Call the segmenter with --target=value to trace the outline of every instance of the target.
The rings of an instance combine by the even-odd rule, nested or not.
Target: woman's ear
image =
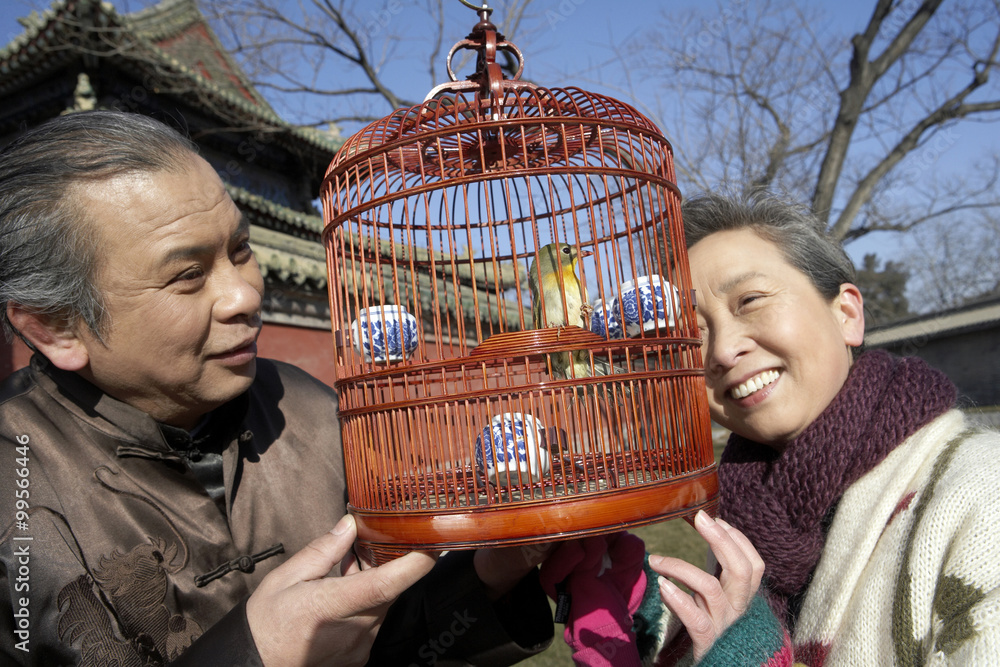
[[[860,291],[856,285],[849,283],[845,283],[840,286],[840,293],[835,302],[836,313],[841,320],[841,327],[845,343],[851,347],[858,347],[863,343],[865,327],[864,318],[863,298]]]
[[[11,324],[32,347],[47,358],[55,367],[69,371],[79,371],[89,364],[89,352],[74,327],[67,326],[51,316],[32,311],[14,302],[7,302],[7,317]]]

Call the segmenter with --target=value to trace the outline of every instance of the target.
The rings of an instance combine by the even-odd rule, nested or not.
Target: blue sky
[[[531,34],[513,40],[525,53],[527,64],[525,76],[550,87],[575,85],[598,92],[608,92],[585,73],[613,57],[608,45],[623,43],[652,25],[663,11],[683,11],[705,5],[697,0],[670,0],[666,2],[654,0],[535,0]],[[384,29],[399,32],[416,23],[410,20],[414,14],[423,12],[423,3],[406,0],[369,0],[368,8],[358,11],[376,33]],[[51,0],[0,0],[0,35],[4,44],[22,31],[16,17],[49,7]],[[816,3],[830,8],[831,26],[841,22],[856,30],[864,26],[874,0],[825,0]],[[439,59],[439,83],[443,81],[444,55],[452,44],[475,24],[475,13],[456,0],[445,0],[452,37],[446,39],[443,53]],[[433,85],[423,76],[412,77],[413,69],[403,57],[390,68],[389,79],[412,97],[420,97]],[[156,0],[112,0],[119,12],[135,11],[151,4]],[[493,0],[494,19],[502,18],[505,1]],[[723,7],[738,7],[754,0],[721,0]],[[407,44],[396,45],[398,55],[407,56]],[[421,61],[415,67],[422,73],[426,68]],[[293,0],[275,0],[293,6]],[[615,91],[625,102],[633,101]],[[412,39],[423,39],[417,32]],[[613,75],[605,80],[615,81]]]
[[[705,5],[694,0],[672,0],[668,3],[649,0],[536,0],[534,30],[522,40],[515,37],[514,42],[526,53],[525,77],[549,87],[577,86],[597,92],[604,92],[630,103],[637,103],[620,90],[604,88],[590,73],[612,58],[608,45],[624,43],[652,24],[663,11],[680,11]],[[816,30],[846,30],[848,34],[862,29],[870,14],[873,0],[824,0],[815,4],[828,9],[829,22]],[[399,30],[413,13],[421,11],[423,4],[401,0],[372,0],[366,10],[373,32],[384,28]],[[412,98],[419,99],[436,83],[443,82],[443,53],[439,65],[439,81],[431,82],[427,76],[414,76],[406,58],[395,58],[386,75],[390,82]],[[22,31],[16,17],[51,6],[47,0],[0,0],[0,36],[5,44]],[[892,259],[897,254],[898,240],[893,236],[870,236],[846,246],[857,263],[866,252],[876,252],[884,259]],[[967,158],[971,147],[981,147],[982,137],[973,132],[965,132],[965,141],[957,142],[936,155],[935,169],[945,170]],[[454,37],[445,39],[444,52],[475,23],[475,13],[455,0],[445,0]],[[152,0],[114,0],[113,4],[122,12],[134,11],[150,4]],[[497,19],[502,15],[504,3],[498,0],[492,3]],[[723,0],[721,7],[734,6],[754,0]],[[605,74],[602,80],[614,83],[616,76]],[[405,56],[407,44],[400,44],[396,49]],[[422,73],[427,67],[421,62],[417,66]],[[418,32],[412,39],[423,39]],[[989,135],[996,144],[994,132]]]

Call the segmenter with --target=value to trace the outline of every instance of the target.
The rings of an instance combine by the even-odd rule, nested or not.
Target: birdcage
[[[470,35],[453,47],[446,60],[450,81],[434,88],[420,106],[398,110],[350,138],[331,163],[321,189],[341,428],[351,513],[356,517],[360,546],[376,563],[419,549],[459,549],[532,543],[620,530],[713,508],[717,487],[698,333],[670,145],[653,123],[630,106],[609,97],[573,88],[551,90],[519,79],[525,63],[519,50],[496,31],[484,6]],[[478,54],[476,73],[459,82],[451,67],[454,55],[464,49]],[[517,72],[507,79],[495,57],[504,50],[516,60]]]

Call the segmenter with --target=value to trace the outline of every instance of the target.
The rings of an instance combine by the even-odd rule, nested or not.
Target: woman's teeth
[[[742,399],[758,391],[778,379],[779,373],[773,370],[768,370],[748,380],[737,387],[731,390],[731,395],[737,399]]]

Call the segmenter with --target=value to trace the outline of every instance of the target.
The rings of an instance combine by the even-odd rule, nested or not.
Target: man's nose
[[[249,265],[240,266],[230,265],[226,267],[220,285],[220,292],[216,305],[217,314],[220,321],[227,321],[236,317],[257,318],[260,313],[262,302],[263,278],[255,261],[251,261]]]

